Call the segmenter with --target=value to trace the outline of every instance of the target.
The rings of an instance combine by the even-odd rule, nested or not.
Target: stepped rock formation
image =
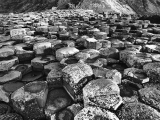
[[[78,6],[84,8],[82,7],[86,6],[85,8],[90,6],[90,3],[97,3],[102,5],[105,9],[105,11],[114,11],[122,13],[137,13],[141,15],[151,15],[160,14],[160,0],[121,0],[82,0],[0,0],[0,13],[17,12],[26,12],[38,10],[39,11],[46,9],[49,9],[53,7],[67,8],[67,4],[70,3],[77,5],[79,4],[81,6]]]

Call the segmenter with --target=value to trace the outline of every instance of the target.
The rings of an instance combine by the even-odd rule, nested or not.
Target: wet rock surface
[[[4,120],[8,119],[19,120],[89,120],[95,120],[99,119],[106,120],[160,120],[160,114],[159,95],[160,87],[160,75],[159,32],[159,24],[154,24],[149,21],[137,20],[137,16],[124,14],[120,15],[115,13],[103,16],[90,10],[75,9],[77,10],[52,10],[41,12],[33,12],[16,14],[12,14],[1,16],[1,23],[0,27],[2,27],[0,37],[0,119]]]

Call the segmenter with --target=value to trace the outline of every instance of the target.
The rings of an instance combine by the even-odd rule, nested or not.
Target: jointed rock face
[[[0,16],[0,92],[0,120],[6,120],[10,119],[17,120],[96,120],[160,120],[160,51],[159,47],[160,31],[160,24],[154,24],[147,20],[137,20],[136,15],[131,15],[114,13],[103,15],[96,13],[91,10],[76,9],[74,10],[50,10],[42,12],[34,12],[15,14],[4,15]]]

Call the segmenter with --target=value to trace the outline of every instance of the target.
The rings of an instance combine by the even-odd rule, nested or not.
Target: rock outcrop
[[[37,10],[39,11],[52,8],[52,7],[65,8],[69,8],[68,2],[76,6],[78,5],[79,8],[86,8],[91,9],[89,8],[98,9],[99,6],[101,10],[108,11],[114,11],[122,13],[126,13],[131,14],[136,13],[142,15],[156,15],[160,13],[160,0],[120,0],[80,0],[0,0],[0,11],[1,13],[16,12],[20,12],[37,11]],[[102,9],[103,8],[105,9]]]

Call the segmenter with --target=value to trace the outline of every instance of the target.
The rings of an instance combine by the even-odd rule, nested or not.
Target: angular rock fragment
[[[101,43],[102,43],[102,48],[110,48],[111,46],[111,42],[108,40],[102,40],[104,39],[98,41]]]
[[[109,70],[105,68],[101,68],[98,67],[94,68],[93,69],[93,73],[96,78],[106,78],[106,74],[108,71]]]
[[[118,59],[119,57],[119,50],[115,48],[102,48],[98,51],[100,51],[100,55],[101,55],[106,58],[113,58]]]
[[[53,67],[50,72],[48,74],[46,79],[49,85],[49,87],[62,87],[63,79],[62,81],[62,77],[63,73],[62,75],[62,69],[60,65],[61,64],[56,64],[56,63],[52,65],[54,65],[54,69]]]
[[[91,80],[92,80],[92,77],[93,73],[92,69],[89,65],[82,63],[79,63],[75,64],[71,64],[67,66],[62,70],[63,76],[63,85],[65,89],[70,95],[74,101],[81,100],[82,98],[81,99],[82,95],[81,97],[82,92],[81,90],[86,83]]]
[[[120,90],[117,84],[111,80],[109,79],[96,79],[98,80],[94,80],[88,83],[83,89],[83,94],[84,106],[95,106],[100,107],[106,109],[108,109],[117,110],[119,106],[123,103],[122,99],[120,95]]]
[[[91,66],[95,67],[93,66],[98,67],[103,67],[107,66],[107,59],[103,58],[98,58],[97,60],[96,58],[96,62],[95,60],[93,64],[91,64]]]
[[[71,56],[79,52],[79,50],[73,47],[63,47],[65,48],[58,49],[56,52],[56,59],[60,61],[64,58]]]
[[[0,58],[5,58],[6,57],[13,56],[15,54],[15,50],[10,48],[4,47],[6,48],[1,48],[0,51]]]
[[[117,83],[118,84],[120,84],[121,83],[122,75],[119,71],[115,70],[108,70],[106,73],[106,79],[110,79]]]
[[[14,29],[10,30],[10,33],[11,37],[19,36],[23,36],[26,35],[26,29],[24,28],[20,28],[18,29]]]
[[[5,71],[10,70],[10,68],[17,64],[18,63],[19,63],[18,57],[13,56],[13,57],[6,59],[0,61],[0,71]]]
[[[138,50],[134,49],[126,49],[121,51],[120,50],[119,57],[120,55],[120,60],[124,63],[126,64],[128,57],[133,54],[134,55],[139,52]]]
[[[22,45],[17,45],[16,47],[15,45],[16,53],[17,58],[18,56],[19,61],[25,61],[30,60],[34,58],[34,51],[28,50],[23,49],[23,45],[21,46]]]
[[[127,61],[127,63],[126,64],[130,67],[142,68],[144,64],[149,63],[153,62],[152,61],[150,54],[144,53],[138,53],[128,56]]]
[[[89,49],[97,49],[97,43],[98,41],[96,39],[92,38],[87,38],[84,43],[84,46]]]
[[[92,49],[85,49],[80,52],[79,53],[88,53],[86,54],[84,55],[86,55],[88,59],[92,59],[96,58],[100,56],[100,52],[98,50]],[[89,56],[87,55],[88,54],[89,54]],[[85,59],[84,58],[84,60],[85,60]],[[83,54],[82,54],[82,55],[83,55]]]
[[[52,62],[44,66],[44,71],[47,76],[49,72],[53,69],[57,69],[62,67],[59,62]]]
[[[34,52],[35,50],[36,55],[42,55],[46,52],[48,51],[46,50],[51,48],[51,43],[49,42],[42,42],[40,43],[36,43],[33,48]]]

